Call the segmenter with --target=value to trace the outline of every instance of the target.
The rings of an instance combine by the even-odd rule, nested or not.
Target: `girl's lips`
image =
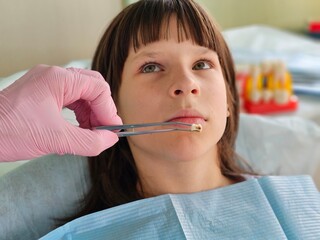
[[[201,117],[178,117],[176,118],[171,119],[167,122],[182,122],[192,124],[203,124],[205,121],[205,119]]]
[[[201,124],[205,123],[207,119],[199,112],[197,110],[193,109],[181,109],[171,116],[167,122],[182,122],[192,124],[196,123],[197,124]]]

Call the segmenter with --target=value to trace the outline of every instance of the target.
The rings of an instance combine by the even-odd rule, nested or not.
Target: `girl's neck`
[[[207,159],[195,160],[183,162],[175,162],[168,164],[169,162],[153,160],[151,164],[144,162],[137,163],[140,179],[140,183],[142,187],[143,196],[148,197],[172,193],[172,194],[185,193],[190,193],[208,190],[225,186],[235,183],[223,175],[222,174],[217,162],[213,157]]]

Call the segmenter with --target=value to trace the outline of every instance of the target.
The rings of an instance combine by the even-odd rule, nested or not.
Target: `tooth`
[[[264,102],[268,102],[272,99],[273,95],[272,91],[268,90],[264,90],[262,93],[262,97],[264,101]]]
[[[250,95],[250,100],[255,103],[259,102],[261,98],[261,93],[257,90],[252,90],[251,94]]]
[[[288,91],[284,90],[276,90],[275,93],[275,102],[278,104],[287,104],[289,100],[289,95]]]

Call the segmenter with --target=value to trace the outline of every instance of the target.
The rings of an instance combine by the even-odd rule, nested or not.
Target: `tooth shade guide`
[[[202,131],[202,125],[200,124],[192,124],[191,127],[191,131],[200,132]]]

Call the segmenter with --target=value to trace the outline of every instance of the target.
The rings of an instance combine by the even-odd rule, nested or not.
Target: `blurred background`
[[[123,7],[134,1],[126,0],[97,0],[90,2],[83,0],[30,0],[26,1],[22,0],[0,0],[0,77],[6,76],[20,70],[26,69],[40,63],[60,65],[74,59],[87,59],[92,57],[97,42],[108,23]],[[218,22],[223,30],[254,24],[264,24],[274,27],[304,34],[309,20],[320,19],[320,0],[314,0],[240,0],[198,0],[203,6],[209,10]]]
[[[320,1],[316,0],[270,0],[266,1],[262,0],[243,0],[239,1],[235,0],[198,0],[198,2],[205,6],[218,22],[223,29],[237,27],[254,24],[264,24],[296,32],[305,33],[307,25],[310,20],[320,19]],[[124,5],[134,2],[134,0],[126,0],[128,1],[123,1]]]

